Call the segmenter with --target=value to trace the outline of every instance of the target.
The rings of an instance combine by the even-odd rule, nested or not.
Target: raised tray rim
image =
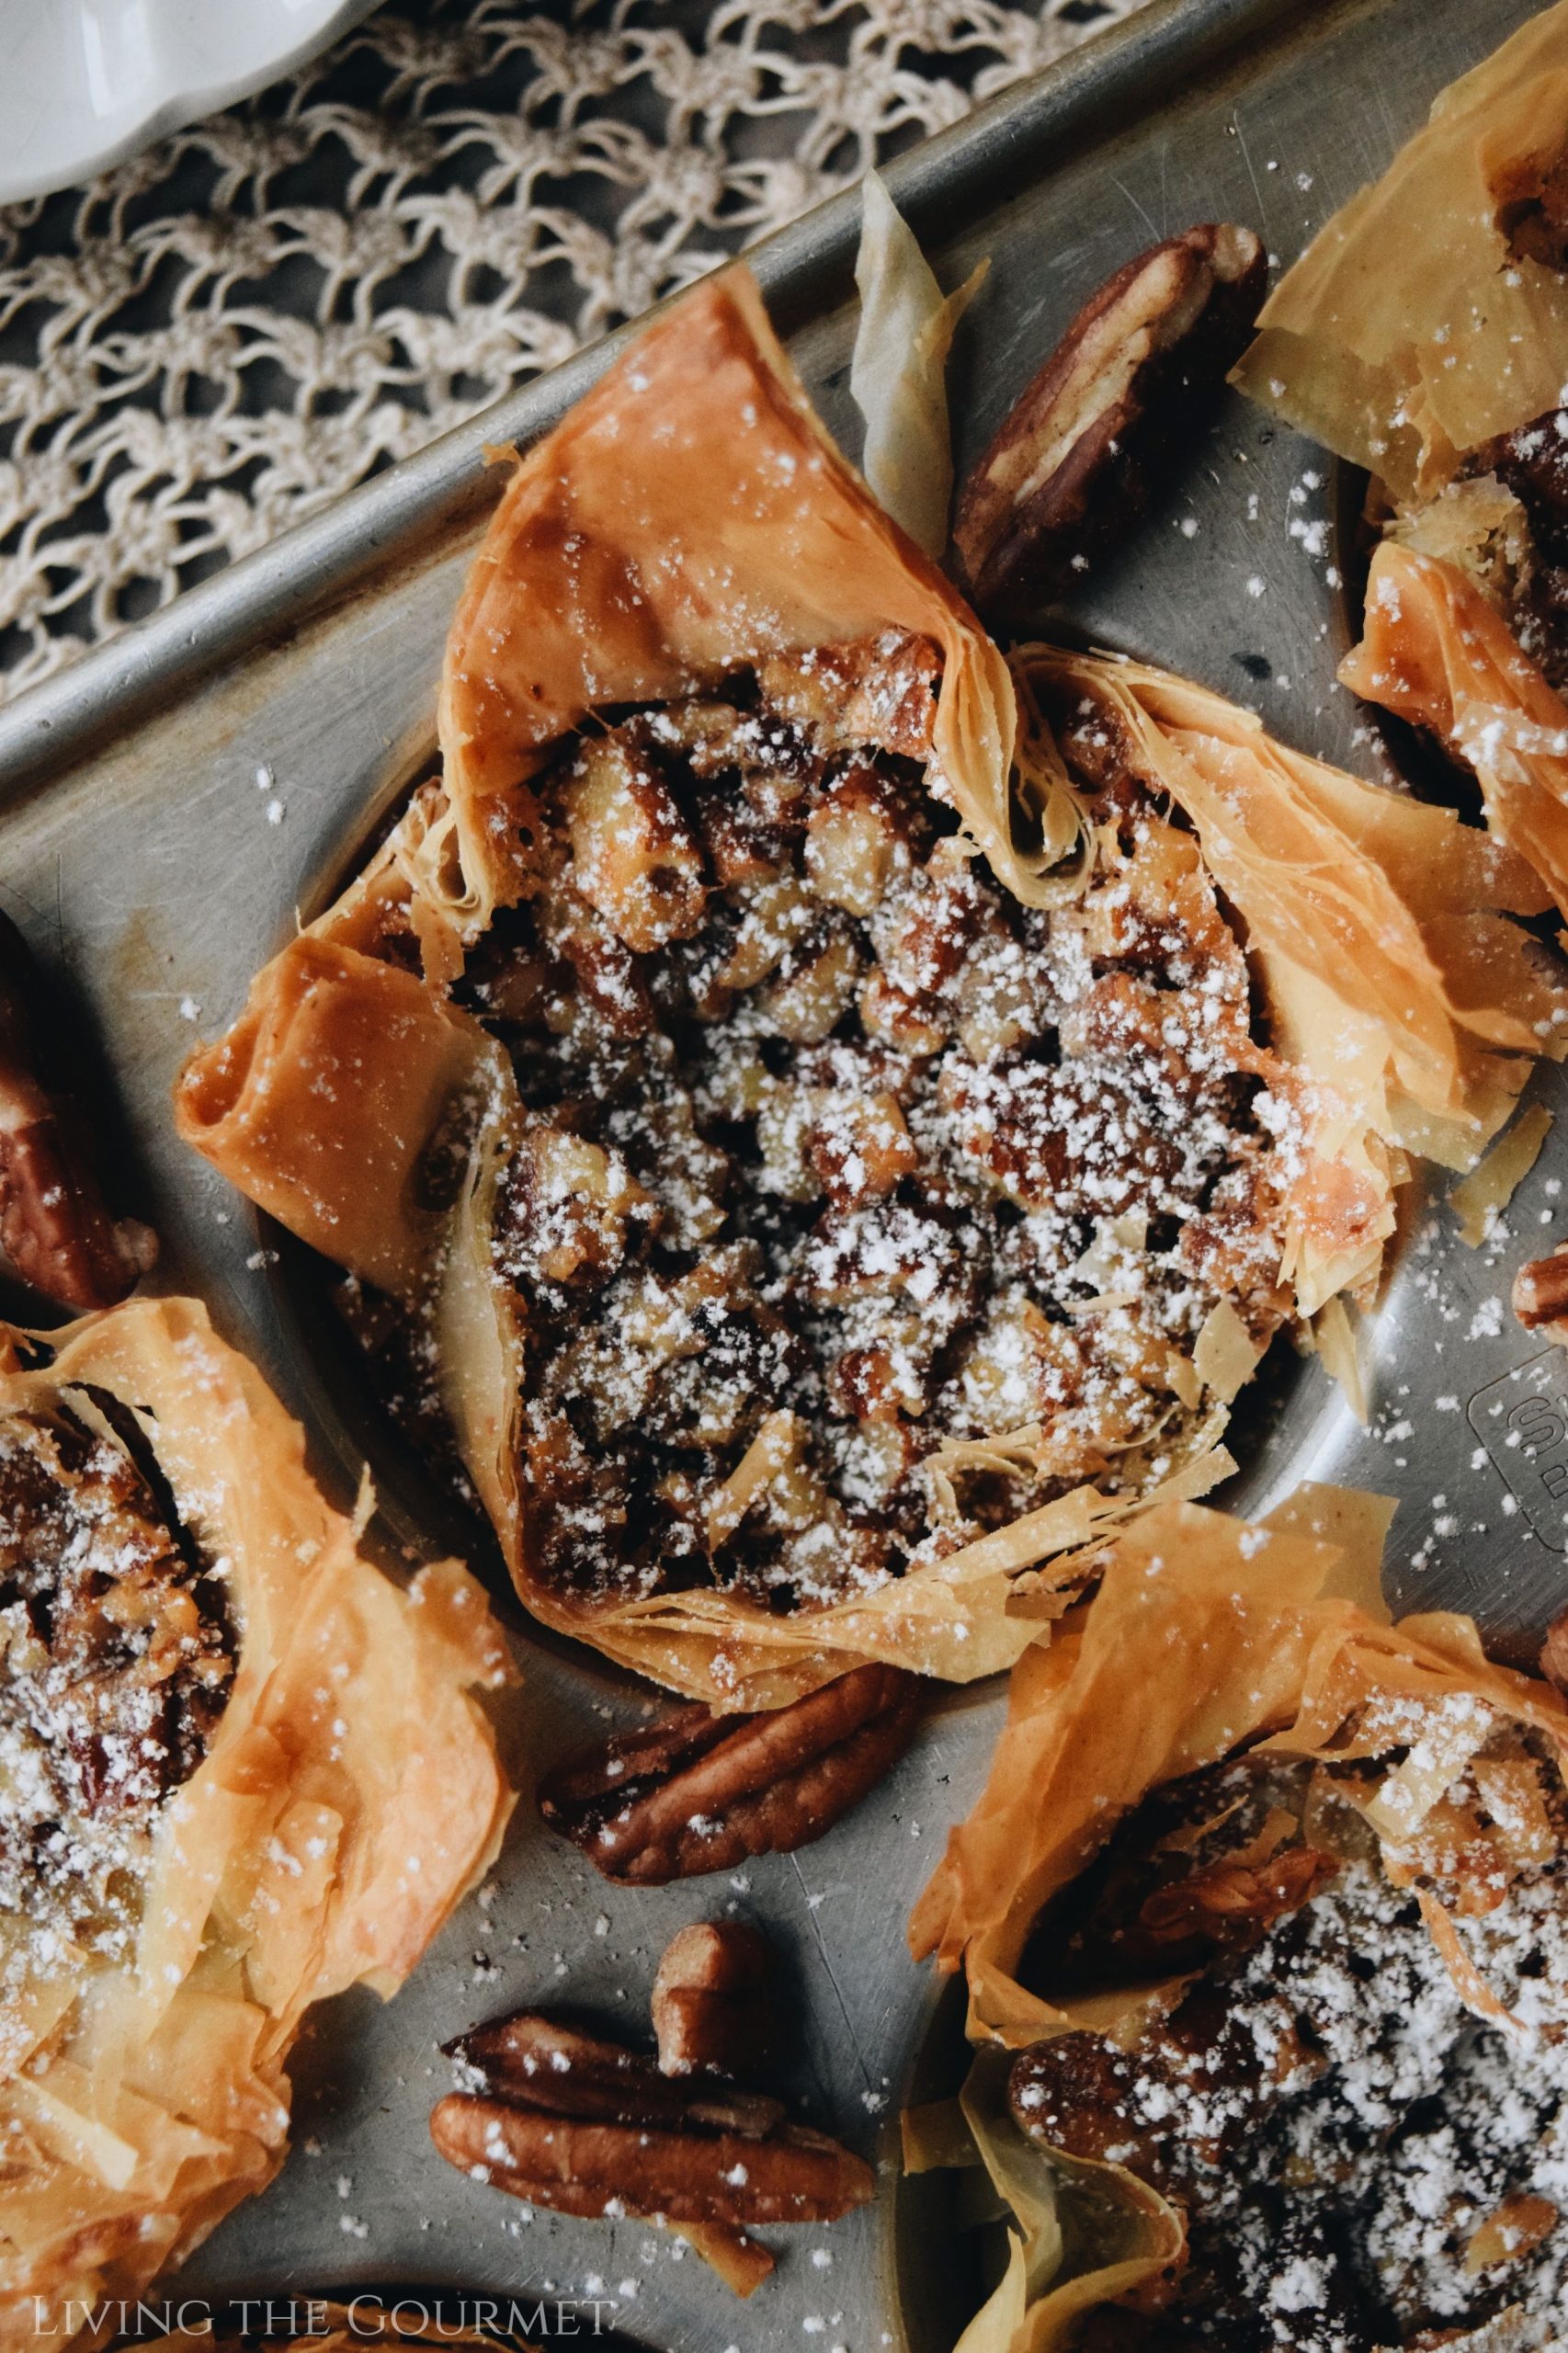
[[[673,295],[312,515],[0,707],[0,807],[66,770],[224,670],[381,577],[417,564],[478,519],[490,501],[486,451],[536,440],[589,386]],[[1059,164],[1109,114],[1130,121],[1256,36],[1272,36],[1294,17],[1313,17],[1316,29],[1388,0],[1149,0],[1143,8],[913,149],[885,168],[888,188],[918,233],[939,222],[944,238],[1004,186],[1037,176],[1045,158]],[[861,211],[858,187],[829,199],[744,252],[783,337],[849,296]]]

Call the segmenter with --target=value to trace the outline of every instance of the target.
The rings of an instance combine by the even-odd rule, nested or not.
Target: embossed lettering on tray
[[[1468,1418],[1538,1536],[1551,1550],[1568,1553],[1568,1358],[1554,1347],[1478,1391],[1469,1404]]]

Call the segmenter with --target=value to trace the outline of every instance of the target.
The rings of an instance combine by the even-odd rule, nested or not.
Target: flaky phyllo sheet
[[[825,439],[743,272],[729,272],[671,309],[511,475],[457,612],[441,696],[442,767],[343,898],[267,968],[230,1035],[193,1058],[176,1099],[181,1131],[252,1197],[350,1276],[345,1309],[411,1427],[447,1430],[531,1609],[661,1680],[727,1708],[777,1704],[868,1658],[961,1680],[1009,1665],[1034,1631],[1031,1566],[1153,1493],[1201,1494],[1230,1464],[1219,1442],[1232,1399],[1277,1330],[1375,1280],[1406,1147],[1464,1159],[1498,1126],[1558,1009],[1508,917],[1542,903],[1519,862],[1445,818],[1284,752],[1232,706],[1149,669],[1027,649],[1009,665]]]
[[[1085,1580],[1050,1643],[1019,1661],[987,1785],[915,1910],[911,1948],[967,1980],[970,2036],[981,2046],[959,2118],[914,2110],[905,2142],[912,2165],[983,2162],[1011,2219],[1007,2273],[962,2340],[962,2353],[1040,2353],[1070,2344],[1088,2310],[1126,2299],[1128,2343],[1232,2342],[1187,2303],[1195,2279],[1236,2257],[1249,2302],[1238,2345],[1295,2308],[1325,2328],[1337,2313],[1346,2345],[1379,2344],[1380,2283],[1397,2311],[1433,2294],[1445,2240],[1457,2233],[1448,2317],[1465,2318],[1467,2296],[1506,2306],[1521,2275],[1488,2268],[1533,2253],[1561,2219],[1556,2202],[1516,2190],[1488,2214],[1482,2161],[1439,2188],[1437,2157],[1486,2122],[1464,2110],[1464,2084],[1482,2085],[1489,2110],[1516,2076],[1543,2101],[1548,2130],[1518,2120],[1487,2163],[1552,2168],[1562,2111],[1564,1854],[1568,1712],[1550,1685],[1488,1662],[1471,1620],[1443,1612],[1388,1622],[1378,1569],[1392,1504],[1352,1491],[1306,1487],[1256,1527],[1191,1504],[1157,1506],[1056,1574]],[[1286,2200],[1259,2245],[1240,2180],[1263,2163],[1277,2114],[1285,2182],[1334,2199],[1336,2165],[1369,2253],[1354,2311]],[[1425,1999],[1418,2065],[1398,2060],[1401,2004]],[[1500,2032],[1493,2059],[1469,2052],[1477,2021]],[[1428,2220],[1404,2245],[1405,2200]],[[1324,2105],[1346,2070],[1349,2109]],[[1323,2131],[1334,2154],[1314,2174]],[[1551,2268],[1531,2291],[1555,2296]]]
[[[68,2342],[104,2298],[133,2298],[281,2165],[289,2121],[288,2055],[308,2006],[358,1983],[392,1995],[495,1850],[512,1802],[479,1699],[508,1679],[506,1652],[480,1590],[455,1563],[426,1567],[405,1592],[358,1554],[355,1528],[327,1507],[304,1466],[302,1436],[251,1368],[220,1341],[194,1302],[139,1302],[18,1348],[0,1383],[0,1611],[6,1684],[0,1807],[0,2343]]]

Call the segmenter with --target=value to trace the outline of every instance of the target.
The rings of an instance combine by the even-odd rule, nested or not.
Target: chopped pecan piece
[[[976,603],[983,612],[1014,613],[1049,598],[1142,513],[1168,468],[1187,447],[1250,335],[1267,276],[1264,247],[1250,228],[1209,222],[1165,240],[1129,262],[1102,287],[1074,319],[1051,357],[1017,402],[961,489],[953,535]]]
[[[652,2006],[661,2072],[673,2077],[708,2070],[733,2076],[765,2051],[770,2036],[771,2018],[767,1988],[771,1953],[759,1930],[739,1922],[699,1922],[680,1929],[665,1952],[654,1982]]]
[[[1114,2147],[1119,2161],[1150,2177],[1157,2173],[1160,2135],[1136,2130],[1129,2121],[1129,2096],[1137,2080],[1144,2054],[1129,2054],[1097,2034],[1075,2029],[1021,2052],[1013,2063],[1008,2085],[1009,2106],[1018,2128],[1031,2138],[1076,2157],[1103,2163]]]
[[[876,747],[922,760],[931,752],[942,665],[940,649],[928,638],[890,630],[876,637],[775,656],[759,665],[758,680],[766,703],[798,724],[812,729],[824,749]]]
[[[919,1166],[919,1156],[896,1098],[889,1092],[858,1095],[832,1094],[820,1098],[817,1114],[808,1131],[807,1147],[812,1165],[823,1182],[834,1209],[847,1211],[882,1198]]]
[[[1523,1266],[1515,1276],[1512,1288],[1512,1304],[1516,1317],[1527,1330],[1542,1330],[1550,1338],[1568,1342],[1568,1250],[1560,1247],[1555,1253]]]
[[[814,896],[861,919],[874,913],[896,870],[909,866],[920,830],[918,814],[889,790],[873,767],[852,767],[833,784],[809,817],[804,855],[805,874]]]
[[[1510,2263],[1530,2253],[1555,2229],[1561,2218],[1559,2207],[1550,2200],[1525,2192],[1509,2195],[1472,2233],[1466,2245],[1464,2269],[1471,2277],[1488,2268]]]
[[[559,1285],[592,1286],[616,1271],[626,1258],[631,1235],[650,1217],[650,1197],[631,1175],[619,1154],[541,1120],[524,1133],[507,1173],[497,1222],[499,1260],[506,1271]]]
[[[683,1709],[641,1731],[620,1734],[568,1760],[541,1783],[539,1804],[545,1822],[578,1845],[608,1879],[650,1885],[733,1867],[748,1857],[798,1848],[822,1836],[884,1775],[911,1738],[921,1701],[921,1679],[901,1669],[872,1664],[855,1670],[780,1710],[724,1719],[698,1707]]]
[[[1180,1942],[1199,1935],[1221,1944],[1249,1944],[1278,1917],[1301,1907],[1339,1868],[1337,1858],[1304,1845],[1290,1847],[1266,1863],[1249,1865],[1222,1858],[1153,1893],[1142,1904],[1139,1923],[1156,1943]]]
[[[438,2101],[429,2124],[437,2150],[456,2166],[528,2201],[576,2215],[624,2215],[729,2231],[764,2223],[827,2222],[870,2200],[875,2184],[869,2166],[828,2137],[786,2121],[778,2103],[672,2081],[635,2052],[524,2013],[449,2045],[471,2086]]]
[[[156,1241],[149,1229],[132,1221],[112,1221],[104,1204],[73,1109],[51,1091],[49,1055],[51,1018],[45,984],[18,930],[0,915],[0,1248],[18,1278],[60,1305],[82,1312],[111,1306],[128,1295],[156,1256]]]
[[[630,950],[644,954],[693,933],[701,922],[707,894],[700,846],[643,744],[612,735],[586,742],[565,790],[565,810],[579,890]]]

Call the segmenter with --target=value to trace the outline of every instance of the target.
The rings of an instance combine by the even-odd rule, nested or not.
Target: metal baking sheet
[[[165,1239],[165,1279],[199,1290],[307,1420],[323,1478],[347,1495],[360,1444],[288,1303],[259,1221],[170,1133],[167,1089],[192,1040],[229,1022],[254,972],[341,870],[351,843],[428,745],[444,624],[489,496],[481,447],[542,430],[605,363],[601,346],[0,713],[0,898],[85,1006],[106,1050],[132,1186]],[[895,2173],[896,2109],[933,2014],[935,1989],[905,1956],[902,1924],[950,1824],[980,1785],[1001,1699],[985,1688],[944,1699],[911,1756],[869,1804],[818,1846],[719,1880],[637,1893],[611,1891],[523,1808],[492,1886],[468,1904],[394,2005],[350,1996],[318,2014],[297,2054],[296,2149],[280,2181],[225,2223],[180,2275],[187,2297],[301,2296],[333,2287],[434,2284],[511,2297],[562,2336],[616,2330],[670,2353],[801,2345],[810,2353],[945,2353],[952,2336],[927,2269],[901,2316],[892,2197],[832,2230],[786,2234],[778,2274],[743,2306],[676,2243],[644,2226],[534,2216],[450,2171],[429,2148],[425,2119],[448,2074],[436,2044],[475,2018],[524,2003],[563,2003],[641,2030],[656,1957],[679,1924],[729,1909],[763,1923],[779,1949],[789,2016],[787,2089]],[[889,177],[950,284],[987,254],[993,275],[966,325],[953,385],[964,453],[972,455],[1086,291],[1146,240],[1199,219],[1251,221],[1285,261],[1419,122],[1435,93],[1531,13],[1517,0],[1168,0],[897,165]],[[1568,1125],[1561,1122],[1489,1248],[1466,1251],[1438,1203],[1418,1203],[1369,1344],[1374,1421],[1362,1432],[1313,1364],[1286,1367],[1241,1430],[1248,1459],[1231,1499],[1256,1508],[1303,1478],[1352,1480],[1400,1496],[1391,1556],[1397,1600],[1473,1608],[1502,1638],[1525,1645],[1568,1592],[1568,1362],[1520,1335],[1506,1308],[1511,1267],[1561,1233]],[[1332,677],[1345,627],[1333,566],[1334,473],[1322,454],[1235,401],[1126,557],[1088,578],[1075,620],[1088,636],[1165,662],[1253,704],[1287,738],[1373,774],[1377,749]],[[856,205],[836,201],[759,249],[758,274],[830,425],[857,448],[846,383]],[[510,1610],[527,1677],[518,1737],[534,1763],[639,1706],[628,1685],[587,1654],[542,1641]],[[405,1506],[394,1534],[429,1542]],[[1549,1072],[1537,1084],[1558,1108],[1563,1082]]]

